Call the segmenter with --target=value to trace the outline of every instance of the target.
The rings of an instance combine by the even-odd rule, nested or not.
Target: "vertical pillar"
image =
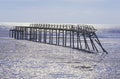
[[[14,33],[12,29],[11,31],[12,35],[12,39],[14,37]]]
[[[61,25],[59,25],[58,30],[58,45],[60,45],[60,41],[61,43],[60,38],[60,37]]]
[[[17,36],[18,34],[18,39],[20,39],[21,41],[22,37],[22,34],[21,29],[23,28],[19,27],[17,29],[18,33]]]
[[[79,49],[79,32],[77,32],[77,49]]]
[[[26,40],[26,27],[24,27],[24,40]]]
[[[58,34],[58,45],[60,45],[60,29],[59,27]]]
[[[22,34],[22,41],[24,38],[24,27],[22,27],[22,32],[21,30]]]
[[[56,29],[56,46],[58,42],[58,39],[57,39],[57,29]],[[58,28],[58,27],[57,27]]]
[[[71,39],[72,33],[71,29],[69,32],[70,32],[70,47],[72,47],[72,39],[71,41],[72,37]]]
[[[31,26],[29,30],[30,30],[29,34],[30,32],[29,36],[29,39],[31,42],[32,38],[32,28]]]
[[[51,25],[48,27],[50,27],[49,30],[49,44],[51,44]]]
[[[81,42],[82,44],[81,40],[80,35],[79,33],[79,37],[78,37],[80,45],[80,49],[82,49],[82,45]]]
[[[64,46],[64,24],[62,30],[63,28],[62,33],[63,45],[61,46]]]
[[[54,41],[53,38],[53,24],[52,26],[52,31],[51,40],[51,44],[55,43],[52,41]]]
[[[74,27],[72,27],[72,42],[73,46],[72,46],[74,49]]]
[[[36,27],[36,43],[38,40],[38,35],[37,37],[38,34],[37,29],[38,31],[38,27]]]
[[[41,29],[39,27],[39,42],[41,42],[42,36]]]
[[[67,26],[66,24],[65,35],[65,48],[67,44]]]
[[[16,39],[19,39],[19,27],[16,26]]]

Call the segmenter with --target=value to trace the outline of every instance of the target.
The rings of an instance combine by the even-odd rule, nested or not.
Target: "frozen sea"
[[[111,25],[95,25],[98,30],[97,33],[98,36],[103,46],[108,52],[108,54],[100,54],[102,53],[97,54],[85,53],[87,52],[79,51],[74,49],[51,45],[41,43],[33,42],[25,40],[17,40],[8,37],[9,31],[9,26],[0,25],[0,79],[120,79],[120,27],[118,24],[117,26],[115,25],[109,26]],[[100,28],[97,27],[102,27]]]

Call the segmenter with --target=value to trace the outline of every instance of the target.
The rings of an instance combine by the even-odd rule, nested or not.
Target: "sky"
[[[0,22],[28,22],[51,23],[78,23],[95,24],[120,24],[120,0],[0,0]]]

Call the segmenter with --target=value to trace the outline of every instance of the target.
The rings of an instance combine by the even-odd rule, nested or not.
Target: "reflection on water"
[[[0,30],[0,34],[2,35],[0,38],[0,78],[3,79],[7,79],[5,78],[12,79],[20,78],[31,79],[62,79],[60,78],[67,79],[112,79],[119,79],[120,77],[120,63],[119,65],[120,57],[120,53],[119,48],[120,46],[119,41],[120,43],[119,31],[117,32],[112,33],[108,31],[102,30],[98,32],[97,33],[100,38],[101,43],[102,43],[105,48],[109,53],[109,54],[104,57],[105,56],[100,53],[98,54],[91,54],[76,50],[68,48],[57,46],[45,44],[33,42],[22,40],[15,40],[6,36],[6,35],[8,32],[9,31],[4,31],[3,33],[3,28],[1,32]]]

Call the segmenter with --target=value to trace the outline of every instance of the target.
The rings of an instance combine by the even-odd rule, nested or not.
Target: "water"
[[[0,79],[24,79],[22,78],[29,79],[119,79],[120,77],[120,63],[119,65],[120,57],[120,49],[119,51],[120,45],[120,29],[116,28],[106,28],[98,29],[97,34],[101,42],[109,54],[105,55],[99,54],[89,54],[81,51],[73,50],[75,49],[66,48],[58,46],[51,45],[39,43],[23,40],[15,40],[11,38],[8,37],[8,31],[9,29],[3,27],[1,28],[0,29]]]

